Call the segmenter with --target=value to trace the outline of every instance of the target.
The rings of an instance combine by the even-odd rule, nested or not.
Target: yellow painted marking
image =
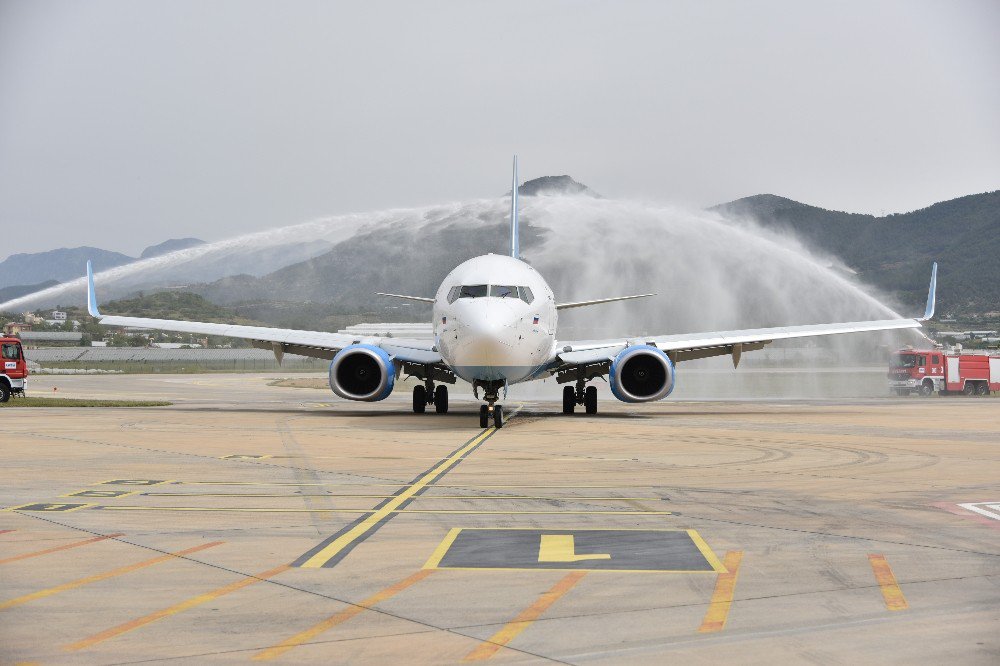
[[[7,508],[0,511],[58,512],[64,513],[74,511],[93,506],[92,504],[84,503],[40,503],[36,502]]]
[[[722,563],[696,530],[686,530],[690,537],[706,560],[716,572],[724,573],[730,569]],[[742,555],[742,551],[740,551],[740,556]]]
[[[294,487],[317,486],[349,488],[384,487],[397,488],[415,485],[408,483],[360,483],[340,484],[332,482],[264,482],[234,481],[172,481],[176,485],[208,485],[231,486],[290,486]],[[665,488],[661,485],[555,485],[551,484],[537,485],[505,484],[500,485],[480,484],[447,484],[435,483],[432,487],[439,488],[503,489],[644,489]]]
[[[119,485],[142,486],[150,486],[159,485],[167,483],[175,483],[175,481],[167,480],[134,479],[133,479],[115,479],[104,481],[92,485]]]
[[[887,610],[892,611],[904,610],[908,609],[908,604],[885,557],[879,554],[869,554],[868,558],[874,574],[882,593]]]
[[[99,536],[54,547],[43,550],[27,553],[2,559],[0,559],[0,564],[3,564],[44,555],[51,553],[86,545],[97,542],[122,536],[125,535],[122,533],[117,533],[113,534]]]
[[[350,606],[305,630],[281,642],[254,655],[253,660],[269,660],[279,656],[291,649],[303,644],[320,634],[346,621],[381,602],[395,595],[430,575],[433,571],[427,570],[421,570],[407,578],[369,597],[358,604]]]
[[[85,489],[62,495],[60,497],[87,497],[110,498],[118,498],[135,494],[139,491],[99,490],[101,489]]]
[[[715,588],[709,606],[702,623],[698,631],[703,633],[718,632],[723,630],[732,605],[735,587],[743,551],[731,551],[726,554],[724,562],[725,571],[718,574]]]
[[[611,554],[577,554],[575,550],[575,540],[574,535],[546,535],[540,537],[538,561],[550,563],[557,562],[573,562],[589,560],[604,560],[611,559]]]
[[[444,539],[438,546],[424,565],[423,569],[436,569],[447,552],[463,529],[464,528],[452,528]]]
[[[489,639],[483,642],[465,657],[463,661],[476,661],[489,659],[498,651],[509,643],[529,627],[535,621],[553,604],[579,582],[588,572],[577,571],[568,574],[546,592],[533,604],[524,610]]]
[[[673,515],[668,511],[620,511],[612,510],[602,511],[568,510],[510,511],[414,509],[357,509],[349,508],[327,509],[294,509],[259,507],[179,507],[120,505],[99,506],[101,510],[110,511],[226,512],[271,513],[369,513],[373,516],[334,542],[320,553],[325,552],[341,541],[352,534],[363,534],[368,529],[360,530],[364,526],[368,526],[370,521],[378,515],[378,521],[390,514],[461,514],[484,515],[648,515],[652,516]],[[397,507],[399,502],[394,501],[389,503]],[[342,546],[338,546],[334,552],[339,551]]]
[[[0,603],[0,610],[8,608],[96,582],[128,573],[136,570],[219,545],[225,542],[216,541],[180,551],[163,555],[147,560],[83,578],[50,588],[19,597]]]
[[[439,495],[426,493],[414,498],[415,501],[420,500],[438,499],[443,500],[533,500],[556,501],[575,500],[600,501],[658,501],[664,499],[660,497],[637,497],[591,496],[541,496],[519,495]],[[294,499],[306,497],[313,498],[319,497],[338,498],[364,498],[383,499],[393,496],[384,494],[323,493],[311,494],[234,493],[188,493],[150,492],[141,494],[145,496],[168,497],[212,497],[285,498]]]
[[[75,651],[90,647],[96,644],[164,618],[171,616],[253,584],[267,580],[289,569],[289,565],[283,565],[252,576],[248,576],[240,580],[212,591],[192,597],[182,602],[139,618],[121,624],[64,647],[68,651]]]

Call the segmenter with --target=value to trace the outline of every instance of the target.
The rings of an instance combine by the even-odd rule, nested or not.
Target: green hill
[[[1000,310],[1000,194],[1000,190],[942,202],[916,211],[879,217],[827,210],[773,195],[757,195],[717,206],[712,209],[727,215],[753,218],[764,227],[791,232],[812,247],[837,256],[858,273],[862,280],[888,292],[893,292],[916,308],[923,302],[931,261],[939,261],[938,312],[965,315]]]

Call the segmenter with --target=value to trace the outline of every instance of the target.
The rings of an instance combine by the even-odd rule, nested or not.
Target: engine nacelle
[[[626,348],[613,359],[609,373],[609,380],[611,391],[616,398],[625,402],[643,402],[659,400],[669,395],[674,388],[675,374],[674,364],[668,356],[658,348],[648,345],[637,345]]]
[[[387,398],[393,389],[396,375],[396,369],[391,356],[384,350],[376,346],[364,344],[355,344],[344,348],[336,354],[331,363],[329,371],[329,383],[334,393],[343,398],[358,401],[379,401]]]

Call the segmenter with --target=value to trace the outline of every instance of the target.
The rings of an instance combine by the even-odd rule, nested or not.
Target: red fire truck
[[[24,394],[27,385],[28,367],[19,338],[0,337],[0,375],[0,403],[7,402],[13,394]]]
[[[989,395],[992,391],[1000,391],[1000,356],[969,352],[934,349],[929,350],[903,349],[892,355],[888,375],[890,391],[902,396],[915,392],[928,397],[936,390],[939,394]]]

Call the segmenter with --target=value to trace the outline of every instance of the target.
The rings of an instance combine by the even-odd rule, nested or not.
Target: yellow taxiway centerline
[[[338,513],[371,514],[369,518],[328,546],[330,550],[326,559],[335,554],[341,547],[333,548],[334,544],[347,543],[368,531],[375,524],[391,514],[454,514],[489,515],[644,515],[656,516],[673,515],[671,511],[647,511],[617,510],[599,511],[577,510],[554,510],[524,511],[420,509],[387,509],[388,505],[379,509],[368,509],[341,508],[335,509],[295,509],[260,507],[175,507],[131,505],[99,506],[93,507],[105,511],[221,512],[272,513]],[[396,496],[389,504],[397,507],[403,500],[396,501],[401,496]],[[321,553],[328,552],[325,548]]]

